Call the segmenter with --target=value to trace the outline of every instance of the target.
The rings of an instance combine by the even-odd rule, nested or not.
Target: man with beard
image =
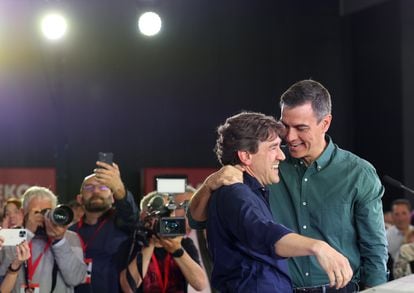
[[[131,233],[138,214],[138,210],[132,194],[126,189],[121,179],[120,172],[117,164],[113,163],[112,165],[97,161],[98,166],[91,175],[87,176],[82,183],[80,193],[77,198],[84,208],[85,214],[78,223],[73,224],[69,229],[78,233],[83,241],[83,246],[85,257],[85,262],[88,263],[90,273],[83,284],[75,288],[75,292],[119,292],[118,271],[117,255],[121,244],[128,239],[129,234]]]

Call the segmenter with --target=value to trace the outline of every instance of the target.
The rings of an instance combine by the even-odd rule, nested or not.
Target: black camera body
[[[172,213],[177,207],[174,197],[175,194],[180,194],[185,192],[186,188],[187,179],[183,177],[157,177],[156,180],[157,193],[150,199],[146,207],[146,214],[144,218],[138,222],[134,235],[135,241],[142,246],[148,246],[150,238],[154,235],[164,237],[171,237],[182,236],[186,234],[186,221],[185,217],[171,217]],[[167,195],[168,197],[168,201],[166,204],[164,200]]]
[[[138,223],[135,235],[136,240],[143,246],[148,246],[149,240],[153,235],[164,237],[171,237],[182,236],[186,234],[186,222],[185,217],[171,217],[172,212],[177,208],[172,198],[166,205],[164,202],[164,195],[160,194],[157,194],[152,197],[147,206],[145,217]]]
[[[71,223],[74,217],[73,211],[72,210],[69,206],[62,204],[57,206],[53,209],[45,209],[40,212],[44,215],[44,216],[49,218],[52,222],[53,223],[60,226],[65,226]]]

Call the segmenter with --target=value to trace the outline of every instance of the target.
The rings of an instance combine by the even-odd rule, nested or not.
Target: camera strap
[[[134,279],[129,269],[129,266],[127,266],[126,269],[126,276],[129,287],[136,293],[142,293],[143,291],[143,281],[137,288],[137,284]],[[142,264],[142,254],[143,253],[139,252],[136,257],[137,259],[137,265],[139,276],[142,276],[142,266],[139,264]]]
[[[51,291],[52,293],[56,285],[57,277],[58,267],[56,262],[54,258],[53,272],[52,270],[52,278]]]
[[[29,242],[29,246],[31,255],[29,259],[25,262],[24,268],[25,278],[26,288],[30,288],[33,278],[34,275],[44,255],[50,247],[51,246],[51,242],[52,241],[48,240],[43,250],[38,256],[34,262],[33,264],[32,259],[33,255],[32,246],[32,241]]]
[[[40,263],[44,255],[50,247],[51,246],[51,242],[52,241],[48,240],[43,250],[38,256],[34,262],[33,264],[32,259],[33,254],[32,249],[32,241],[29,242],[29,245],[31,256],[28,260],[28,280],[30,281],[32,280],[36,270]]]
[[[132,242],[130,247],[126,261],[126,275],[128,284],[131,289],[136,293],[142,293],[143,291],[143,282],[142,282],[140,286],[138,288],[135,281],[130,272],[129,267],[130,262],[133,260],[133,256],[136,258],[137,262],[137,267],[139,275],[143,281],[143,279],[142,275],[143,277],[142,258],[142,245],[138,243],[137,237],[138,231],[134,230],[132,238]]]

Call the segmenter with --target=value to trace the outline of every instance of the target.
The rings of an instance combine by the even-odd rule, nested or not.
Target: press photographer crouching
[[[31,257],[25,262],[23,267],[20,269],[18,278],[12,292],[73,292],[74,287],[83,281],[86,274],[87,268],[83,260],[83,253],[80,240],[77,234],[67,230],[67,225],[71,222],[73,215],[68,207],[62,206],[56,208],[57,198],[49,189],[37,186],[33,186],[26,190],[23,196],[24,226],[27,232],[27,240],[29,244]],[[5,246],[0,252],[0,275],[4,275],[12,260],[15,259],[15,247],[11,246]]]
[[[190,238],[183,238],[185,231],[185,219],[181,217],[175,217],[174,212],[175,208],[174,197],[156,192],[152,192],[143,197],[140,204],[141,209],[140,220],[134,233],[132,253],[128,267],[121,272],[120,279],[122,290],[125,292],[187,292],[187,284],[189,284],[197,290],[203,290],[207,285],[207,279],[201,267],[198,252],[193,242]]]

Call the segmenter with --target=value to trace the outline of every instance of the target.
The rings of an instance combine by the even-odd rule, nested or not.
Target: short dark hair
[[[218,136],[215,148],[215,152],[219,162],[223,165],[235,165],[240,163],[240,160],[236,152],[242,150],[257,154],[259,142],[261,142],[273,139],[277,136],[283,137],[285,131],[285,127],[273,117],[265,115],[261,113],[251,112],[242,112],[227,119],[224,124],[220,125],[217,130]]]
[[[319,123],[326,115],[331,114],[331,110],[332,106],[331,97],[329,91],[320,83],[313,80],[309,79],[307,80],[303,80],[295,83],[287,90],[283,93],[280,99],[280,108],[284,107],[291,108],[303,105],[304,104],[310,102],[317,119]]]
[[[394,200],[391,205],[392,209],[395,205],[405,205],[408,209],[410,212],[412,208],[411,209],[411,204],[409,200],[401,198]]]

